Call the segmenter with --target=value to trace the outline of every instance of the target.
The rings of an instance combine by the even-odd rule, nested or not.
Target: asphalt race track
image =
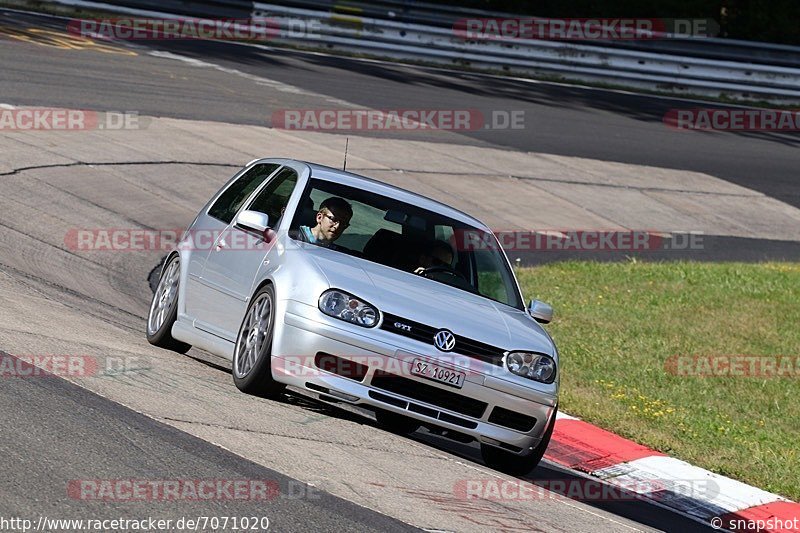
[[[164,520],[213,516],[266,517],[277,531],[306,531],[310,529],[355,532],[371,529],[387,531],[407,531],[415,529],[398,521],[307,486],[260,465],[255,464],[202,440],[160,423],[52,375],[46,379],[10,379],[0,390],[4,407],[0,419],[4,428],[18,427],[23,419],[38,420],[12,438],[4,438],[0,446],[4,476],[2,495],[4,516],[112,519],[122,517],[154,517]],[[199,479],[264,480],[264,498],[226,501],[219,499],[194,501],[179,507],[167,501],[139,501],[116,504],[105,501],[81,499],[70,489],[72,480],[82,480],[88,463],[100,479],[122,479],[166,480]]]
[[[65,20],[7,12],[0,19],[0,28],[16,28],[0,34],[8,52],[3,57],[0,91],[4,103],[113,111],[134,111],[142,115],[260,126],[270,126],[275,112],[284,109],[477,109],[487,117],[515,112],[524,114],[524,129],[485,129],[454,131],[358,131],[360,136],[499,148],[638,165],[643,173],[652,168],[681,170],[705,174],[796,208],[800,207],[800,186],[794,174],[798,138],[790,133],[679,132],[664,126],[663,115],[673,108],[714,107],[705,103],[461,73],[428,68],[412,67],[225,42],[162,41],[146,46],[142,41],[117,45],[69,43],[68,53],[57,46],[64,41]],[[800,256],[796,218],[783,222],[786,231],[766,235],[747,232],[748,227],[775,223],[754,220],[759,213],[741,213],[740,232],[729,233],[706,230],[703,251],[640,254],[655,259],[738,260],[797,260]],[[543,255],[517,254],[526,263],[538,263],[572,257],[568,252]],[[14,51],[31,48],[31,43],[39,43],[36,59]],[[595,260],[619,260],[620,254],[596,253]],[[693,225],[676,228],[682,230],[704,229]],[[720,219],[727,213],[713,213]],[[538,227],[559,227],[545,223]]]
[[[0,380],[0,517],[53,518],[178,518],[202,516],[267,516],[274,531],[398,531],[415,528],[442,531],[595,531],[706,530],[704,526],[643,501],[582,502],[548,495],[532,501],[461,501],[452,488],[467,479],[509,478],[482,465],[476,446],[457,444],[423,431],[405,438],[381,430],[364,414],[293,393],[276,402],[245,396],[234,389],[228,363],[196,349],[185,356],[152,348],[143,335],[151,293],[147,278],[164,253],[83,253],[67,246],[64,235],[70,228],[102,227],[185,228],[205,200],[241,165],[258,156],[303,154],[323,162],[338,160],[342,135],[294,137],[267,129],[274,110],[338,107],[525,110],[524,130],[448,132],[360,132],[352,168],[380,179],[398,180],[396,166],[376,162],[391,143],[408,163],[403,177],[423,189],[445,176],[450,160],[435,151],[489,154],[499,161],[519,159],[523,175],[527,152],[552,154],[559,165],[603,165],[636,175],[634,165],[693,172],[711,177],[701,194],[722,202],[757,201],[793,216],[800,203],[800,189],[794,176],[796,139],[788,135],[673,132],[660,121],[667,109],[695,104],[659,98],[362,61],[228,43],[184,42],[64,45],[62,20],[0,10],[0,104],[138,112],[147,128],[134,132],[0,132],[0,296],[0,350],[6,362],[34,355],[86,357],[95,369],[63,378],[38,374]],[[268,480],[280,494],[266,500],[100,501],[77,497],[70,487],[81,480]],[[758,260],[758,250],[798,250],[791,217],[707,240],[721,248],[716,256]],[[466,201],[489,182],[465,180],[438,189]],[[581,479],[581,475],[544,462],[530,480]],[[575,209],[575,216],[599,223],[606,214]],[[438,157],[443,161],[440,169],[414,165]],[[687,192],[663,190],[662,197]],[[486,204],[486,213],[503,209]]]
[[[705,172],[800,207],[800,187],[795,172],[799,139],[792,134],[722,133],[690,134],[668,130],[661,120],[670,108],[714,106],[687,101],[457,73],[435,69],[416,68],[221,42],[160,41],[156,48],[297,88],[276,94],[235,74],[228,75],[228,82],[221,86],[208,69],[194,69],[191,83],[174,75],[170,62],[139,62],[133,65],[107,54],[75,54],[67,64],[57,58],[30,64],[23,55],[5,55],[0,89],[4,97],[20,105],[47,105],[105,110],[126,108],[150,115],[268,126],[272,110],[283,108],[330,107],[335,99],[374,109],[434,109],[449,106],[462,109],[523,110],[527,116],[525,130],[463,132],[462,142],[498,145],[507,148]],[[307,98],[302,90],[329,96],[329,103]],[[65,23],[49,21],[48,25],[63,29]],[[33,21],[17,15],[7,19]],[[425,140],[437,141],[438,136],[433,134]],[[60,91],[52,92],[56,81]]]

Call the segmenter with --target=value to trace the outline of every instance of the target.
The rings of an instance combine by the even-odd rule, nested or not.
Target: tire
[[[501,472],[515,476],[522,476],[527,474],[534,470],[538,465],[543,457],[551,439],[555,424],[557,409],[553,414],[552,418],[538,446],[528,455],[522,456],[503,450],[499,448],[481,443],[481,454],[486,465]]]
[[[398,434],[409,434],[419,429],[421,425],[419,422],[409,417],[380,409],[376,409],[375,412],[376,419],[379,425],[390,432]]]
[[[274,288],[270,285],[266,285],[256,292],[249,305],[244,317],[238,333],[233,357],[232,372],[234,383],[239,390],[245,393],[267,398],[275,398],[283,392],[286,386],[274,380],[271,370],[271,349],[275,319],[274,307],[275,297]]]
[[[163,270],[152,299],[147,321],[146,332],[148,342],[152,345],[178,352],[182,354],[187,352],[192,346],[172,337],[171,330],[177,318],[178,298],[178,293],[180,278],[180,255],[174,255],[167,262]]]

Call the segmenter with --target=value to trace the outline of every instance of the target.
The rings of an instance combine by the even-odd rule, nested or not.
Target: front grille
[[[487,407],[486,403],[446,390],[382,371],[376,371],[371,381],[373,387],[388,391],[403,396],[437,406],[441,408],[475,418],[481,418]]]
[[[383,313],[384,318],[381,325],[381,329],[423,342],[432,346],[434,336],[438,329],[388,313]],[[393,324],[398,323],[408,327],[409,328],[398,327]]]
[[[477,423],[462,419],[458,417],[453,416],[446,413],[439,413],[439,420],[450,423],[454,425],[458,425],[469,429],[473,429],[477,428]]]
[[[373,398],[388,404],[405,409],[408,405],[409,402],[403,400],[397,399],[393,397],[373,391],[369,391],[369,396]]]
[[[439,416],[440,412],[434,409],[433,409],[413,403],[408,403],[408,410],[414,412],[433,418],[437,418]]]
[[[384,330],[416,340],[432,346],[435,333],[441,329],[430,326],[406,319],[400,316],[384,313],[384,318],[380,328]],[[456,342],[454,348],[451,353],[462,354],[498,366],[502,366],[503,349],[458,335],[454,334]],[[397,327],[394,323],[398,323],[407,327]]]
[[[525,415],[500,407],[495,407],[492,412],[488,420],[491,423],[526,433],[532,430],[536,423],[536,418]]]
[[[477,428],[478,424],[475,422],[426,407],[415,403],[402,400],[371,390],[368,395],[372,398],[391,405],[398,407],[455,425],[471,429]],[[470,437],[465,437],[469,441],[473,439]]]

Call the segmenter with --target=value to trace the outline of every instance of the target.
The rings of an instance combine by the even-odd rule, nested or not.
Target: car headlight
[[[506,359],[506,367],[513,373],[540,382],[550,384],[555,380],[556,372],[556,365],[554,359],[548,355],[542,354],[523,352],[510,352]]]
[[[320,310],[324,313],[332,317],[365,327],[373,327],[378,324],[379,315],[378,310],[371,305],[345,292],[334,289],[325,291],[320,297],[318,304]]]

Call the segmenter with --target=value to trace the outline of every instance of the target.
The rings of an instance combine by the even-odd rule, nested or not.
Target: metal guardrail
[[[616,41],[603,44],[616,48],[705,59],[787,67],[792,68],[800,68],[800,47],[767,43],[716,38],[700,38],[696,39],[674,38],[673,39],[630,41]]]
[[[284,31],[271,41],[279,44],[330,51],[337,51],[456,67],[471,67],[507,74],[557,76],[563,79],[600,82],[621,86],[665,90],[680,94],[726,95],[746,99],[754,99],[789,103],[800,102],[800,67],[763,63],[734,61],[647,51],[629,48],[651,46],[654,41],[616,42],[614,47],[601,43],[551,41],[543,40],[484,41],[464,40],[453,31],[452,20],[470,17],[496,17],[501,14],[399,0],[383,0],[363,4],[352,2],[346,5],[326,0],[289,0],[285,3],[311,5],[328,10],[311,9],[239,0],[209,0],[190,2],[179,0],[51,0],[57,3],[123,12],[130,15],[147,16],[181,16],[246,19],[251,17],[268,17],[278,23]],[[796,50],[795,60],[800,63],[800,48],[734,41],[727,44],[723,57],[759,57]],[[689,44],[669,39],[667,44],[673,51],[711,40],[698,39]],[[389,18],[364,17],[360,15],[367,9]],[[311,31],[295,33],[298,21]],[[417,24],[409,20],[427,20],[438,19],[437,23]]]
[[[214,0],[192,1],[170,0],[103,0],[104,3],[130,8],[159,12],[173,13],[192,17],[248,19],[252,12],[253,1],[249,0]]]
[[[345,15],[353,15],[399,22],[447,28],[451,27],[456,19],[470,17],[490,17],[499,15],[476,9],[460,8],[453,6],[398,0],[382,0],[374,2],[363,0],[288,0],[280,3],[282,6],[321,11]],[[454,12],[459,14],[454,18]]]
[[[668,39],[629,41],[606,41],[584,42],[587,46],[598,46],[701,58],[792,67],[800,67],[800,47],[785,45],[721,38],[685,38],[675,37]],[[469,17],[482,18],[531,17],[517,14],[495,12],[408,0],[287,0],[279,3],[284,6],[341,14],[348,14],[377,19],[448,28],[452,28],[455,21]]]
[[[253,17],[269,17],[288,27],[299,18],[315,31],[294,37],[290,35],[277,38],[277,42],[292,45],[343,51],[456,66],[470,66],[510,73],[557,74],[570,79],[601,81],[623,85],[729,95],[765,99],[774,98],[800,100],[800,69],[780,66],[708,59],[545,40],[483,41],[467,41],[456,35],[453,29],[313,10],[273,4],[254,3]]]

